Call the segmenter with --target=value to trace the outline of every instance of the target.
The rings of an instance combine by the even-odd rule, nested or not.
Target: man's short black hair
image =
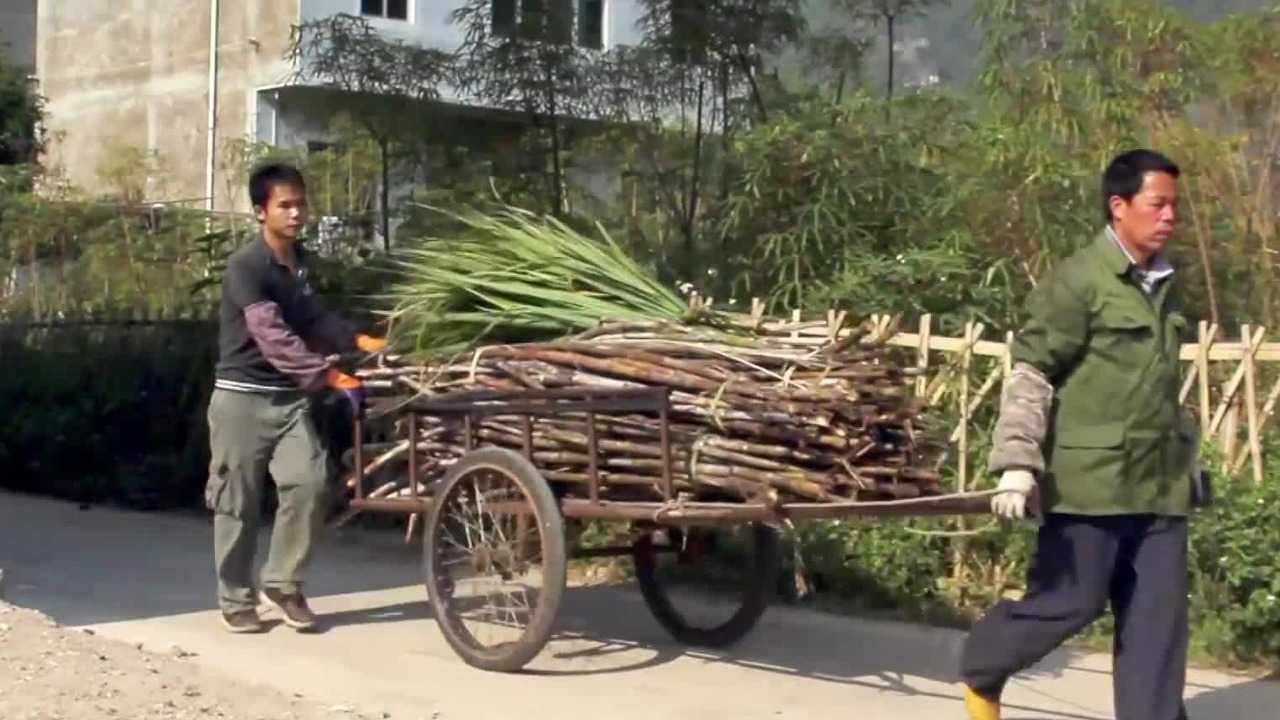
[[[264,208],[270,196],[271,189],[278,184],[286,184],[305,190],[306,186],[301,171],[291,164],[280,162],[272,162],[259,165],[252,172],[249,179],[248,190],[252,206]]]
[[[1114,157],[1104,172],[1102,179],[1102,201],[1105,220],[1111,221],[1110,198],[1117,196],[1129,201],[1139,192],[1147,174],[1153,172],[1163,172],[1177,179],[1180,175],[1180,168],[1170,159],[1157,151],[1146,149],[1133,149],[1120,154]]]

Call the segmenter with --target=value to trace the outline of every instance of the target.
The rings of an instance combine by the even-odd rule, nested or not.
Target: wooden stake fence
[[[1250,463],[1254,480],[1261,483],[1265,469],[1262,436],[1280,398],[1280,342],[1265,342],[1266,329],[1242,324],[1238,341],[1219,341],[1219,327],[1202,321],[1198,328],[1198,342],[1183,344],[1179,357],[1186,367],[1179,397],[1199,418],[1203,436],[1215,439],[1224,457],[1221,471],[1235,473]],[[1013,369],[1009,353],[1014,334],[1006,333],[1002,341],[983,339],[984,326],[980,323],[967,323],[962,338],[935,335],[931,316],[921,316],[916,333],[895,331],[887,340],[890,345],[917,351],[916,365],[923,373],[915,382],[915,391],[936,404],[949,390],[954,392],[961,417],[950,437],[959,454],[958,489],[964,490],[969,481],[969,449],[972,419],[985,402],[998,403],[1003,381]],[[973,390],[972,370],[978,357],[994,360]],[[931,378],[926,375],[936,353],[948,358]],[[874,316],[878,328],[888,327],[888,316]]]
[[[1280,399],[1280,342],[1265,342],[1266,328],[1241,325],[1239,341],[1219,340],[1220,328],[1203,321],[1198,325],[1198,341],[1181,345],[1180,359],[1185,366],[1179,399],[1200,419],[1202,437],[1215,440],[1223,456],[1220,472],[1238,473],[1249,462],[1255,481],[1261,482],[1266,468],[1261,439]],[[1008,331],[1001,340],[984,339],[984,324],[968,322],[961,337],[947,337],[933,333],[933,318],[926,314],[919,319],[917,332],[902,332],[897,315],[873,315],[870,335],[885,340],[889,345],[916,351],[915,365],[921,373],[914,383],[915,393],[936,404],[949,392],[955,393],[959,419],[949,438],[958,455],[958,490],[968,489],[971,479],[970,455],[974,417],[985,404],[998,404],[1004,379],[1012,372],[1009,350],[1014,334]],[[847,312],[828,311],[824,319],[804,320],[794,311],[788,323],[763,323],[764,304],[758,299],[752,300],[751,317],[775,330],[785,327],[793,336],[818,344],[848,333]],[[993,361],[975,377],[972,373],[980,358]],[[694,296],[692,305],[712,305],[712,301]],[[945,359],[931,375],[929,371],[935,364],[935,353]],[[1244,443],[1239,442],[1243,424]],[[1266,386],[1265,396],[1258,391]]]

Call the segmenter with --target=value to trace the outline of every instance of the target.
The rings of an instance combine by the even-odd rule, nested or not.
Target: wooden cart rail
[[[407,437],[416,439],[422,416],[461,419],[464,447],[467,452],[475,448],[475,424],[484,418],[500,415],[519,415],[525,456],[531,457],[533,449],[533,418],[566,413],[586,413],[589,498],[564,498],[559,502],[566,518],[645,521],[657,523],[724,523],[827,519],[855,516],[927,516],[984,514],[990,512],[990,491],[891,500],[814,503],[684,502],[675,498],[673,487],[669,389],[662,387],[638,388],[568,388],[526,391],[483,390],[460,392],[437,397],[417,396],[389,400],[370,413],[368,420],[405,417]],[[657,416],[660,432],[663,503],[601,500],[596,418],[598,414],[649,413]],[[353,442],[354,476],[349,483],[355,491],[350,503],[352,510],[408,513],[426,513],[431,501],[418,493],[421,479],[417,462],[408,462],[409,497],[375,498],[365,497],[363,421],[357,419]],[[528,512],[508,507],[509,512]]]
[[[990,491],[877,501],[770,502],[766,493],[756,502],[694,502],[675,495],[672,463],[670,390],[660,387],[628,388],[585,387],[547,390],[498,391],[489,390],[382,398],[354,428],[350,510],[418,514],[425,516],[423,546],[428,599],[446,642],[471,666],[492,671],[515,672],[533,660],[548,642],[567,580],[567,561],[572,557],[631,556],[641,594],[655,618],[678,642],[720,648],[743,638],[758,623],[773,596],[780,561],[778,526],[794,521],[859,516],[903,517],[990,513]],[[717,551],[716,530],[750,529],[742,549],[746,559],[745,578],[736,584],[736,610],[728,620],[702,625],[685,617],[658,575],[658,557],[672,554],[685,566]],[[640,413],[656,416],[660,427],[661,478],[656,480],[662,501],[602,500],[596,415]],[[585,414],[588,461],[587,497],[565,497],[533,465],[533,418],[565,413]],[[490,647],[481,643],[463,624],[463,614],[481,609],[493,627],[510,625],[520,613],[508,607],[513,596],[528,598],[528,587],[498,596],[487,590],[484,600],[458,595],[458,584],[484,577],[507,581],[519,576],[541,584],[530,606],[521,608],[527,620],[516,640]],[[418,446],[424,416],[462,426],[463,453],[423,485]],[[566,519],[602,519],[629,522],[634,538],[629,545],[601,548],[569,548]],[[408,477],[407,497],[371,497],[365,489],[366,469],[383,466],[396,453],[402,453]],[[476,443],[476,425],[490,416],[520,416],[523,454],[507,448]],[[364,434],[369,423],[400,423],[407,438],[366,464]]]
[[[671,468],[670,417],[669,389],[660,387],[647,388],[569,388],[512,392],[483,390],[452,393],[442,396],[417,396],[387,402],[388,409],[374,410],[369,419],[404,416],[407,421],[406,431],[409,438],[417,438],[420,419],[425,416],[461,420],[464,433],[464,447],[468,452],[475,447],[475,423],[487,417],[502,415],[520,415],[525,457],[531,457],[533,451],[532,422],[534,417],[570,413],[585,413],[587,418],[588,472],[589,496],[597,512],[604,511],[603,515],[571,515],[575,517],[594,517],[628,519],[625,514],[613,515],[599,501],[600,480],[598,463],[599,451],[595,422],[597,414],[650,413],[658,416],[662,457],[662,490],[665,501],[673,499],[673,481]],[[364,496],[363,421],[357,419],[354,431],[354,482],[355,495],[350,504],[352,509],[415,513],[425,512],[428,507],[418,492],[419,483],[418,462],[408,463],[408,483],[411,491],[408,498],[368,498]],[[576,504],[568,501],[563,511],[571,514]]]

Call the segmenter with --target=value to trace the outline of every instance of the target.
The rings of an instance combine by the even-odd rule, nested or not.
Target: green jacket
[[[1187,320],[1180,310],[1173,276],[1166,278],[1148,295],[1133,278],[1127,254],[1104,231],[1093,242],[1058,265],[1031,293],[1028,302],[1029,319],[1012,346],[1012,363],[1025,363],[1037,369],[1054,388],[1054,400],[1042,445],[1044,471],[1039,479],[1043,512],[1086,514],[1152,513],[1185,517],[1190,511],[1191,457],[1198,430],[1191,416],[1180,405],[1179,351]]]

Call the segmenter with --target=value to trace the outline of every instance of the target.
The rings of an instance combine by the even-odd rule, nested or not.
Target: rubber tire
[[[672,604],[656,575],[655,553],[652,546],[652,536],[647,533],[633,542],[632,552],[639,589],[649,610],[661,626],[677,641],[687,645],[708,648],[724,648],[733,645],[751,632],[763,616],[772,599],[776,573],[779,566],[779,537],[777,531],[767,524],[753,523],[752,528],[753,561],[751,572],[742,585],[741,605],[731,618],[721,625],[710,628],[697,628],[690,626]]]
[[[519,671],[541,652],[550,638],[567,583],[567,557],[563,517],[558,502],[545,479],[525,457],[509,449],[489,446],[471,451],[454,464],[442,479],[427,516],[424,535],[424,564],[429,600],[440,630],[450,646],[468,665],[486,671],[510,673]],[[443,503],[455,486],[471,472],[483,469],[497,469],[515,480],[534,505],[535,518],[541,525],[543,564],[543,583],[537,607],[523,635],[515,642],[497,649],[478,649],[468,642],[462,630],[449,621],[435,565],[434,538],[442,520]]]

